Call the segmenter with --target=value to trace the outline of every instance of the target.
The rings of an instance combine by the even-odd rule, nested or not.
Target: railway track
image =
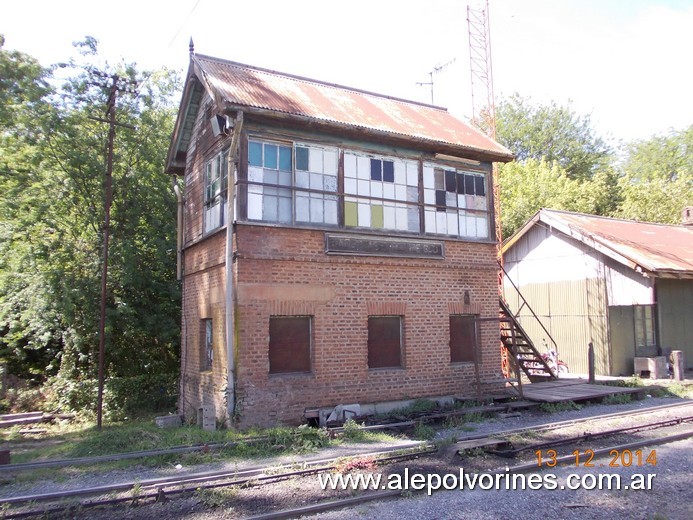
[[[0,499],[0,503],[4,509],[4,518],[20,518],[57,513],[73,509],[122,504],[122,503],[164,501],[168,496],[227,486],[258,485],[293,478],[298,478],[334,470],[337,462],[337,458],[306,461],[299,470],[293,465],[253,468],[241,471],[200,472],[181,476],[128,482],[110,486],[104,486],[11,497]],[[530,431],[535,432],[544,432],[590,421],[642,416],[664,410],[680,409],[683,413],[692,403],[681,403],[680,405],[652,407],[640,410],[610,414],[575,420],[554,422],[537,427],[509,429],[484,436],[466,436],[458,440],[482,439],[486,437],[502,437]],[[364,450],[350,458],[371,457],[380,465],[404,461],[425,456],[431,456],[437,451],[426,442],[415,444],[408,452],[402,452],[401,446],[390,450]],[[693,420],[693,416],[686,415],[677,418],[609,431],[599,435],[604,437],[666,427]],[[389,492],[375,492],[363,497],[352,497],[349,502],[337,501],[329,508],[345,507],[360,500],[366,501],[386,498],[400,494]],[[693,429],[682,434],[644,440],[644,445],[664,443],[693,436]],[[296,510],[283,516],[262,515],[256,518],[290,518],[292,514],[307,514]],[[511,470],[526,471],[537,466],[535,462],[523,469],[523,465],[514,466]],[[315,513],[328,505],[314,505]],[[579,438],[573,437],[564,442],[576,442]],[[556,441],[552,441],[552,446],[561,445]],[[97,497],[85,501],[83,497]],[[596,435],[587,433],[582,438]],[[46,504],[37,508],[35,504]]]

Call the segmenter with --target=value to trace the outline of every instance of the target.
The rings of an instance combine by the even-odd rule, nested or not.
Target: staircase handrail
[[[538,317],[530,305],[524,297],[519,289],[512,280],[501,262],[498,262],[500,267],[504,274],[506,279],[509,281],[516,291],[518,295],[522,300],[524,305],[528,308],[532,315],[539,324],[542,329],[553,345],[555,353],[558,354],[558,349],[557,345],[555,341],[540,319]],[[503,305],[507,308],[508,312],[510,312],[509,308],[506,302],[502,301]]]

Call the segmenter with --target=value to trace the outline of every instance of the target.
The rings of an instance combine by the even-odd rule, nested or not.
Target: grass
[[[577,404],[573,401],[562,401],[564,402],[548,403],[541,403],[539,408],[542,412],[549,413],[557,413],[574,410],[580,410],[583,406]]]
[[[615,394],[607,396],[602,400],[602,404],[612,405],[619,404],[626,404],[632,402],[632,396],[629,394]]]
[[[673,397],[687,399],[693,399],[693,384],[690,380],[684,381],[676,381],[664,382],[660,381],[655,385],[651,385],[645,380],[636,375],[626,380],[623,385],[627,387],[638,388],[643,388],[653,397]]]

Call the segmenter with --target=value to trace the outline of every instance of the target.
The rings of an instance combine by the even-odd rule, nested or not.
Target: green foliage
[[[504,237],[509,237],[540,209],[547,208],[594,214],[610,213],[618,202],[614,195],[614,187],[618,181],[612,169],[598,172],[590,179],[573,179],[557,162],[549,163],[544,160],[530,158],[522,162],[514,162],[501,165],[499,169],[501,196],[501,212]]]
[[[177,392],[177,374],[155,373],[129,377],[109,378],[104,384],[104,414],[108,420],[121,420],[125,418],[149,413],[170,411],[175,407]],[[43,388],[48,397],[45,407],[55,411],[76,413],[89,417],[95,413],[98,387],[98,381],[94,379],[85,379],[79,380],[57,376],[50,379]]]
[[[607,396],[602,400],[602,404],[614,405],[617,404],[626,404],[632,402],[632,396],[629,394],[615,394]]]
[[[548,403],[541,403],[539,408],[542,412],[549,413],[558,413],[568,411],[576,410],[580,410],[583,406],[578,404],[573,401],[562,401],[564,402]]]
[[[516,93],[499,103],[496,109],[496,131],[498,141],[515,153],[518,162],[522,163],[530,159],[550,164],[556,162],[570,179],[589,179],[597,171],[601,169],[609,163],[611,151],[604,141],[598,136],[593,128],[589,116],[577,115],[570,106],[560,106],[553,102],[547,105],[532,105],[530,98],[524,98]]]
[[[624,218],[644,221],[676,224],[680,224],[682,211],[685,206],[693,204],[693,124],[683,131],[671,131],[667,136],[655,136],[648,140],[635,141],[627,146],[627,157],[622,166],[622,176],[618,185],[623,194],[623,201],[616,215]]]
[[[357,442],[361,442],[365,440],[367,436],[367,431],[363,430],[362,426],[357,423],[357,422],[350,418],[345,422],[343,426],[344,430],[343,434],[343,438],[350,441]]]
[[[94,85],[96,77],[72,60],[65,84],[53,93],[47,81],[51,73],[25,54],[5,51],[0,44],[0,188],[4,196],[0,199],[0,362],[5,362],[11,373],[38,383],[59,373],[62,381],[73,380],[76,387],[96,375],[101,270],[104,179],[108,125],[92,118],[102,117],[109,91]],[[113,381],[148,374],[167,376],[178,370],[180,292],[175,276],[175,197],[163,169],[176,109],[171,96],[179,87],[179,77],[170,71],[141,72],[131,65],[123,64],[106,72],[141,82],[140,95],[120,95],[117,104],[117,122],[134,126],[135,130],[119,127],[116,131],[113,176],[114,191],[109,266],[106,339],[107,373]],[[69,389],[72,409],[92,399],[86,387]],[[97,53],[97,41],[88,37],[79,44],[83,61]]]
[[[418,439],[425,440],[430,440],[434,438],[436,434],[436,432],[434,428],[430,426],[420,422],[418,422],[413,432],[413,436]]]

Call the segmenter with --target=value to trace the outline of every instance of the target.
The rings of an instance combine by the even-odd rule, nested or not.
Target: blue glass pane
[[[279,169],[285,171],[292,171],[292,165],[291,148],[287,147],[279,147]]]
[[[262,144],[257,142],[250,141],[249,144],[248,158],[250,166],[262,166]]]
[[[264,167],[267,168],[277,169],[277,145],[264,144]]]
[[[307,171],[309,170],[309,152],[308,148],[298,147],[296,149],[296,170]]]
[[[394,165],[393,161],[383,161],[382,166],[383,164],[383,182],[394,182]]]
[[[370,159],[371,167],[371,180],[382,180],[382,161],[375,159]]]

